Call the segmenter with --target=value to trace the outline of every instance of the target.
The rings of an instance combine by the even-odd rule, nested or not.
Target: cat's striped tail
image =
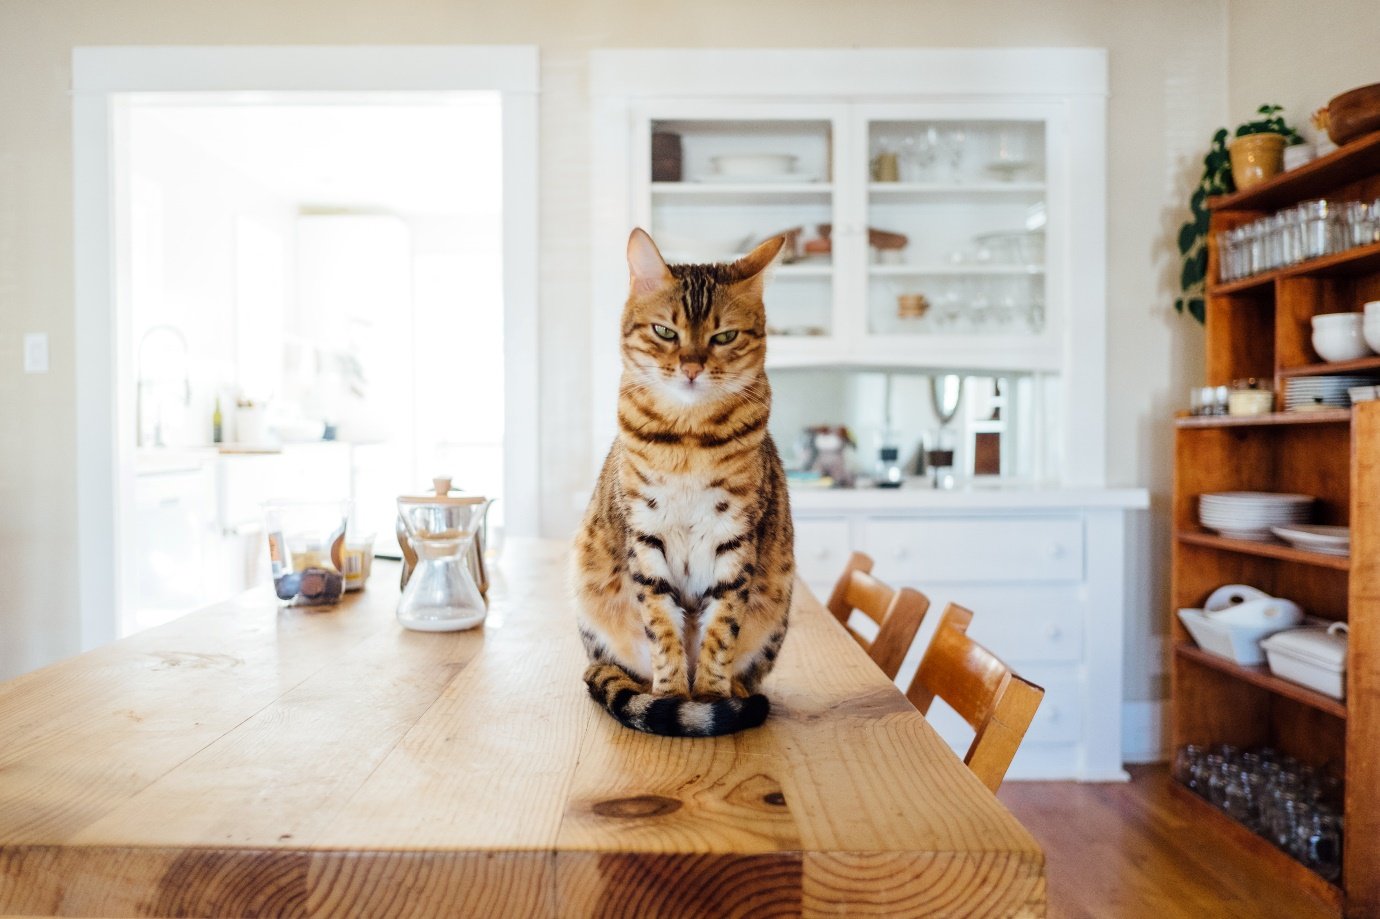
[[[645,691],[645,685],[615,663],[601,662],[590,665],[584,676],[590,695],[624,726],[647,733],[668,736],[717,736],[759,726],[765,721],[770,707],[766,696],[758,694],[743,698],[729,698],[706,701],[654,695]]]

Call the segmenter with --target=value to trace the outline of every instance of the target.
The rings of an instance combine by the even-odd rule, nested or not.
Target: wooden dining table
[[[467,633],[405,631],[396,621],[398,567],[378,561],[366,589],[332,608],[282,608],[264,587],[0,685],[0,914],[84,916],[601,917],[856,916],[1044,916],[1045,860],[1038,846],[804,586],[797,586],[787,641],[765,689],[774,707],[764,727],[713,739],[662,738],[623,729],[589,698],[580,677],[586,664],[564,580],[565,543],[510,540],[494,569],[487,623]]]

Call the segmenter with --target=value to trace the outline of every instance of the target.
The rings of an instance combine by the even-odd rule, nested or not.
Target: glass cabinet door
[[[973,106],[868,109],[860,129],[865,158],[865,233],[858,236],[866,249],[866,337],[923,347],[924,342],[1008,343],[1013,353],[1050,339],[1050,291],[1046,239],[1050,219],[1047,190],[1047,124],[1042,117],[1020,117],[1016,110],[973,116]]]
[[[765,294],[772,357],[808,350],[824,351],[836,334],[836,284],[830,232],[835,219],[834,170],[837,119],[828,110],[798,106],[718,105],[701,115],[690,105],[647,113],[643,121],[642,150],[648,194],[633,196],[646,211],[639,216],[669,262],[701,263],[731,261],[773,235],[787,234],[786,252]]]

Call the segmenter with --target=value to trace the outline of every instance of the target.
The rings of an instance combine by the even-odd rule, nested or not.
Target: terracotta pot
[[[1231,141],[1229,149],[1233,180],[1238,190],[1246,190],[1280,173],[1283,166],[1283,152],[1286,140],[1283,135],[1271,132],[1240,136]]]

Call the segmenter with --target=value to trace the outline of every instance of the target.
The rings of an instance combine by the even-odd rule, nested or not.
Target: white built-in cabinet
[[[1088,49],[1044,50],[835,50],[599,51],[591,56],[593,115],[592,457],[596,464],[615,431],[613,405],[619,368],[617,321],[626,293],[625,241],[632,225],[648,228],[671,261],[727,260],[774,233],[799,228],[801,239],[819,238],[827,226],[831,252],[782,263],[766,293],[770,368],[925,369],[1018,374],[1028,380],[1037,433],[1035,475],[1040,481],[1095,486],[1105,482],[1105,52]],[[769,153],[792,158],[785,170],[753,175],[725,168],[723,157]],[[677,181],[653,172],[653,135],[675,135],[682,159]],[[908,242],[900,251],[873,246],[874,231],[902,234]],[[923,296],[921,315],[900,299]]]
[[[1120,776],[1123,625],[1128,521],[1147,501],[1140,489],[1107,490],[1105,429],[1106,57],[1102,50],[611,50],[591,56],[593,135],[591,466],[596,468],[616,430],[619,315],[626,297],[625,243],[631,226],[647,228],[670,261],[727,261],[775,233],[799,229],[798,241],[829,237],[829,251],[805,253],[780,265],[767,289],[768,361],[778,404],[791,396],[787,375],[817,368],[831,373],[922,372],[1008,376],[1022,381],[1020,422],[1034,458],[1026,491],[793,493],[799,571],[816,593],[825,593],[852,550],[868,551],[883,579],[920,588],[937,604],[920,638],[927,639],[945,601],[973,607],[976,637],[1049,690],[1012,777],[1108,779]],[[940,712],[931,721],[958,748],[966,743],[964,730]],[[767,172],[740,158],[755,154],[781,157]],[[887,248],[873,231],[904,235],[904,248]],[[667,143],[679,152],[678,172],[665,166]],[[901,677],[911,672],[924,646],[918,643]]]

